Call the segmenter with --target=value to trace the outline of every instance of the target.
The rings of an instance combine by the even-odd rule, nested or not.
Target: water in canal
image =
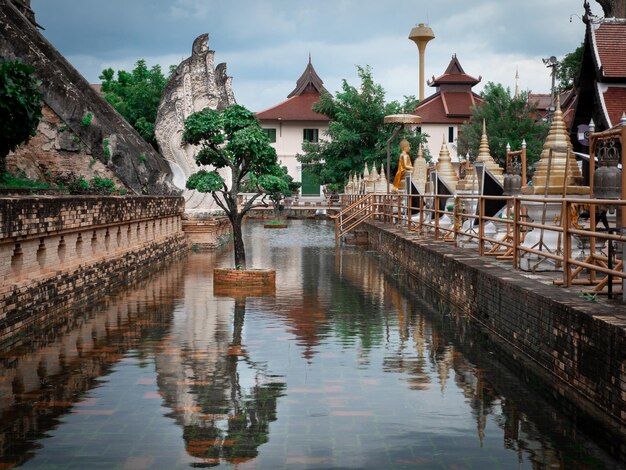
[[[552,405],[543,401],[516,376],[497,364],[493,354],[461,320],[427,303],[409,287],[404,270],[383,264],[377,255],[358,248],[335,249],[332,226],[326,221],[291,221],[287,230],[268,230],[253,222],[246,225],[248,260],[256,267],[275,267],[278,285],[274,295],[247,290],[213,293],[212,267],[232,265],[232,254],[226,250],[217,254],[193,253],[135,285],[124,288],[99,303],[61,319],[29,343],[5,352],[0,356],[0,468],[136,469],[206,467],[279,469],[284,468],[429,468],[443,469],[616,468],[620,465]]]

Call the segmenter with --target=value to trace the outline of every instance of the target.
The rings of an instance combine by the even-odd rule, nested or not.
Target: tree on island
[[[527,145],[527,166],[532,167],[539,157],[549,129],[545,123],[536,121],[534,116],[536,111],[532,104],[528,103],[528,92],[521,92],[518,97],[512,96],[509,88],[504,88],[503,84],[496,84],[488,81],[481,95],[484,101],[480,106],[473,107],[471,120],[461,126],[457,143],[457,150],[460,155],[468,153],[475,157],[478,153],[482,132],[483,118],[486,122],[487,132],[491,154],[498,164],[504,166],[506,159],[506,145],[510,143],[512,150],[521,149],[523,139]]]
[[[130,73],[123,70],[118,71],[116,80],[114,70],[110,68],[104,69],[99,77],[102,81],[102,90],[104,97],[135,129],[145,140],[158,150],[154,129],[159,104],[168,80],[163,74],[160,66],[156,65],[149,69],[144,58],[136,62],[135,67]]]
[[[268,193],[283,190],[289,185],[289,179],[278,164],[276,152],[253,113],[239,105],[233,105],[222,111],[216,111],[208,108],[190,115],[184,122],[183,142],[200,147],[195,157],[198,164],[213,166],[210,170],[203,169],[189,176],[186,187],[205,193],[211,193],[218,206],[224,211],[232,226],[234,243],[234,261],[237,269],[247,269],[244,243],[241,229],[243,218],[248,211],[256,207],[268,207],[264,200]],[[242,205],[238,205],[238,193],[248,179],[253,179],[257,182],[255,194]],[[230,177],[230,184],[217,171],[224,168]]]
[[[265,174],[258,177],[251,175],[248,180],[243,184],[243,192],[264,192],[272,202],[275,216],[279,217],[282,210],[281,202],[286,198],[290,197],[297,192],[301,186],[301,182],[296,182],[288,173],[287,167],[278,165],[273,168],[271,173]]]
[[[406,97],[403,104],[396,101],[385,103],[385,90],[373,80],[371,67],[356,67],[361,83],[359,87],[352,86],[344,79],[342,83],[342,91],[337,92],[334,97],[329,93],[323,93],[319,101],[312,106],[314,111],[328,116],[331,120],[327,134],[330,139],[316,142],[304,142],[302,154],[297,155],[298,160],[309,167],[321,184],[329,185],[331,191],[341,191],[347,182],[350,174],[355,172],[362,173],[365,164],[380,166],[387,158],[386,144],[396,128],[384,124],[384,117],[388,115],[414,111],[418,101],[412,96]],[[412,149],[416,151],[419,143],[424,141],[424,136],[418,133],[404,136],[410,141]],[[392,148],[392,173],[395,172],[399,150],[398,144],[403,136],[399,136]]]
[[[0,121],[2,125],[0,129],[0,178],[6,173],[6,156],[19,145],[26,142],[36,134],[36,130],[42,115],[41,111],[42,105],[42,96],[39,88],[41,83],[34,77],[34,68],[24,64],[18,60],[12,61],[0,58]]]

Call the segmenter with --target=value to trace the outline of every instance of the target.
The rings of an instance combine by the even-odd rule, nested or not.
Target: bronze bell
[[[621,199],[621,171],[618,167],[618,152],[614,140],[603,142],[597,153],[598,157],[598,164],[599,168],[594,172],[594,192],[593,197],[599,199]]]
[[[520,194],[522,185],[522,179],[520,175],[514,174],[507,174],[504,176],[503,189],[503,196],[515,196]]]
[[[594,172],[594,186],[593,197],[597,199],[621,199],[621,170],[615,166],[601,166]]]

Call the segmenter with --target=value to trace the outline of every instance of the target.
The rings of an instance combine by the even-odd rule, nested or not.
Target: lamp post
[[[396,127],[392,135],[387,141],[387,192],[388,195],[390,192],[390,184],[389,182],[391,178],[390,169],[390,145],[393,139],[395,139],[400,131],[407,125],[416,125],[421,123],[421,117],[413,114],[396,114],[392,115],[384,116],[384,124],[394,124]]]
[[[555,82],[558,66],[558,61],[554,55],[546,59],[542,59],[542,61],[547,67],[552,69],[551,74],[552,85],[551,86],[551,97],[550,106],[548,114],[548,122],[550,123],[552,119],[552,115],[556,109],[555,104]]]

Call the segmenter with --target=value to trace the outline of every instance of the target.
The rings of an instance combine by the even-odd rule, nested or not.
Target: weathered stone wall
[[[42,111],[43,116],[38,126],[36,135],[31,138],[27,145],[21,145],[7,157],[7,170],[14,174],[23,172],[29,178],[40,181],[54,181],[59,177],[72,174],[89,180],[96,176],[111,179],[117,187],[124,188],[124,184],[115,173],[93,155],[90,148],[71,130],[53,110],[44,105]]]
[[[626,322],[618,317],[617,306],[602,305],[580,299],[572,292],[550,285],[546,285],[495,265],[488,259],[478,257],[440,241],[427,240],[393,227],[383,227],[365,223],[361,228],[368,233],[370,249],[379,251],[436,291],[441,297],[442,302],[454,305],[460,313],[468,315],[509,355],[526,364],[538,376],[559,395],[565,397],[586,413],[624,435],[626,422]]]
[[[48,42],[32,23],[32,18],[27,18],[22,12],[28,13],[27,3],[19,10],[11,0],[0,0],[0,56],[19,59],[35,68],[37,78],[43,83],[41,89],[45,105],[50,108],[80,143],[83,153],[99,161],[113,173],[132,191],[138,194],[173,194],[179,192],[171,182],[172,174],[169,164],[96,92],[79,72]],[[82,125],[82,121],[91,112],[91,125]]]
[[[78,302],[97,297],[118,285],[127,283],[150,272],[157,265],[170,257],[182,255],[189,245],[182,229],[182,217],[184,210],[184,200],[179,197],[98,197],[93,196],[69,197],[0,198],[0,343],[12,340],[49,316]]]

